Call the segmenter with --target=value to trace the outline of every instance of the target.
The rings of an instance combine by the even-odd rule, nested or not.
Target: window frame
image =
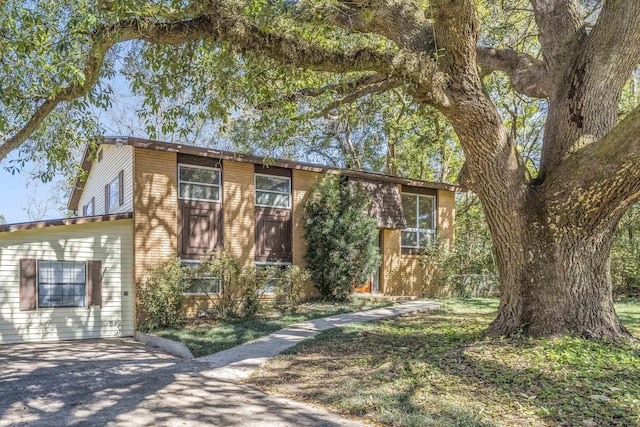
[[[211,276],[207,277],[196,277],[191,279],[205,280],[209,279],[218,281],[217,286],[218,290],[209,293],[205,292],[187,292],[186,289],[182,292],[183,295],[190,296],[197,296],[218,295],[222,295],[223,291],[223,287],[221,277],[217,276]],[[202,260],[185,259],[181,259],[180,262],[182,268],[198,268],[202,264]],[[186,277],[184,280],[185,281],[189,280]]]
[[[292,209],[292,181],[291,177],[258,173],[254,173],[254,205],[257,207],[261,207],[277,209]],[[286,193],[278,191],[268,190],[259,190],[257,186],[257,177],[261,177],[274,178],[279,179],[286,180],[288,184],[288,192]],[[261,204],[257,203],[257,199],[258,192],[282,195],[287,194],[288,198],[287,200],[288,202],[286,207]]]
[[[89,282],[88,271],[88,265],[87,261],[50,260],[44,259],[36,259],[36,309],[57,309],[62,308],[71,309],[87,307],[88,290],[87,287]],[[84,264],[84,281],[83,285],[84,293],[81,305],[62,305],[54,306],[56,305],[42,306],[40,303],[40,298],[41,274],[40,270],[42,262],[53,263],[63,263]],[[74,282],[70,284],[66,283],[52,283],[56,286],[73,285],[80,285]],[[45,283],[46,286],[49,283]]]
[[[284,270],[289,269],[293,266],[293,262],[283,262],[255,261],[253,266],[257,269],[261,268],[276,267],[281,268]],[[267,290],[267,286],[265,286],[260,289],[260,293],[263,295],[276,296],[281,293],[276,292],[272,292]],[[274,278],[268,280],[279,280]]]
[[[83,215],[84,217],[93,216],[95,215],[95,197],[92,197],[92,198],[88,203],[83,206]],[[86,209],[90,206],[91,208],[91,213],[90,215],[87,213],[88,209]]]
[[[222,169],[220,168],[196,165],[184,163],[178,163],[177,167],[178,189],[178,199],[183,200],[201,201],[206,202],[220,203],[222,199]],[[185,181],[181,180],[180,175],[180,171],[181,167],[205,170],[218,172],[218,184],[205,183],[201,183],[190,181]],[[180,187],[182,183],[211,187],[218,187],[218,199],[207,199],[188,197],[181,197]]]
[[[400,241],[401,249],[409,251],[418,251],[425,248],[425,246],[420,244],[420,233],[426,233],[432,236],[432,241],[435,241],[437,229],[436,231],[437,219],[436,220],[437,211],[437,200],[436,196],[432,195],[408,192],[401,192],[401,196],[412,196],[416,198],[416,223],[411,227],[407,223],[407,227],[401,230]],[[431,218],[431,228],[420,228],[420,198],[430,198],[432,203]],[[416,233],[416,246],[407,246],[402,243],[402,232],[407,232]]]
[[[110,214],[122,206],[121,199],[122,201],[122,195],[119,193],[122,189],[122,184],[120,181],[122,176],[123,175],[119,173],[114,179],[107,184],[107,196],[105,202],[105,213]],[[114,194],[117,194],[117,198],[116,203],[112,205],[111,201],[112,201]],[[112,192],[112,186],[116,183],[117,192]]]

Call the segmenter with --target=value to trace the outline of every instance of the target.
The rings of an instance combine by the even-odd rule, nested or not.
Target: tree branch
[[[161,22],[147,18],[129,19],[96,30],[92,35],[91,46],[84,68],[85,79],[62,88],[39,105],[25,125],[0,146],[0,161],[27,140],[46,118],[60,103],[70,101],[84,96],[98,81],[102,64],[106,53],[116,44],[132,40],[143,40],[151,43],[176,45],[198,40],[207,39],[219,42],[229,42],[240,52],[251,52],[267,55],[282,62],[318,71],[337,72],[374,71],[388,73],[393,71],[394,54],[387,52],[382,52],[364,48],[347,51],[331,50],[291,36],[264,31],[244,16],[227,7],[224,1],[211,3],[207,15],[176,22]]]
[[[466,184],[480,195],[486,190],[482,187],[483,177],[489,172],[496,182],[500,182],[497,188],[502,193],[523,196],[528,179],[528,174],[518,153],[511,141],[497,110],[484,91],[477,68],[476,55],[479,32],[479,18],[473,0],[453,2],[445,0],[432,1],[434,16],[434,24],[439,46],[443,52],[438,59],[438,65],[451,79],[446,91],[452,100],[451,105],[440,109],[453,125],[460,140],[467,162]],[[500,202],[513,203],[514,197],[502,197]],[[494,65],[505,65],[505,60],[496,61]]]
[[[389,79],[368,85],[337,100],[332,102],[321,110],[315,117],[326,117],[334,110],[340,106],[352,103],[361,98],[367,95],[382,93],[387,91],[395,87],[402,85],[402,81],[398,79]]]
[[[640,3],[636,1],[607,1],[604,5],[596,25],[572,56],[567,71],[558,81],[556,100],[549,105],[549,117],[545,131],[545,143],[543,147],[541,159],[541,177],[545,176],[547,172],[561,164],[569,154],[604,137],[618,123],[618,110],[623,87],[636,67],[640,58]]]
[[[322,13],[332,23],[340,28],[363,33],[373,33],[381,35],[395,42],[400,49],[408,49],[417,52],[433,52],[435,48],[432,27],[422,10],[413,1],[397,0],[342,0],[337,3],[330,4],[322,4],[316,11]]]
[[[631,113],[599,141],[586,146],[572,155],[550,173],[545,181],[543,188],[552,200],[557,200],[554,207],[559,210],[567,206],[581,206],[578,212],[584,214],[577,221],[593,221],[588,224],[584,222],[579,223],[584,227],[596,227],[606,220],[607,216],[620,209],[625,209],[640,198],[640,106],[637,106]]]
[[[546,67],[544,62],[529,55],[520,53],[509,49],[497,49],[478,46],[477,51],[477,62],[481,69],[481,74],[483,77],[494,71],[501,71],[507,74],[513,87],[516,92],[535,98],[546,98],[550,95],[552,88]]]
[[[555,73],[558,66],[567,65],[567,57],[572,58],[580,40],[585,34],[582,10],[577,0],[530,0],[533,7],[535,20],[539,29],[539,36],[543,58]]]
[[[622,88],[638,65],[640,58],[640,1],[615,1],[607,0],[604,5],[595,26],[587,38],[581,53],[591,58],[590,67],[595,69],[598,74],[593,76],[599,80],[599,86],[607,87],[609,91],[616,91]]]
[[[303,100],[307,98],[317,97],[327,93],[333,93],[339,95],[345,95],[360,89],[366,86],[382,82],[388,79],[388,77],[380,74],[373,74],[354,81],[331,84],[318,88],[304,88],[300,90],[274,101],[269,102],[258,105],[256,108],[260,110],[270,108],[280,103],[287,102],[295,102]]]
[[[429,56],[436,55],[436,40],[432,23],[427,18],[427,12],[419,8],[416,2],[396,0],[342,0],[337,6],[324,4],[320,7],[320,11],[336,26],[351,31],[380,34],[393,41],[401,48],[424,53]],[[509,77],[514,89],[521,94],[536,98],[547,98],[551,90],[546,66],[543,62],[529,55],[518,53],[509,49],[497,49],[477,46],[477,61],[483,72],[483,76],[495,71],[505,72]]]

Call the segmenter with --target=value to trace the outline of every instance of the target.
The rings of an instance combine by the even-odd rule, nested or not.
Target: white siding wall
[[[132,159],[133,147],[126,145],[119,147],[113,145],[103,144],[100,149],[103,150],[103,155],[100,161],[95,160],[85,183],[84,188],[79,201],[77,216],[83,216],[83,208],[95,196],[95,210],[94,215],[105,215],[105,186],[115,179],[121,170],[124,171],[124,204],[110,213],[116,213],[131,212],[133,209],[133,175],[132,171],[133,165]]]
[[[0,233],[0,343],[10,343],[124,336],[132,336],[134,331],[133,320],[133,219],[97,223],[51,227],[42,229]],[[102,307],[94,306],[87,308],[49,308],[26,311],[19,311],[19,262],[21,258],[44,260],[66,260],[73,261],[102,260],[103,279],[102,286]]]

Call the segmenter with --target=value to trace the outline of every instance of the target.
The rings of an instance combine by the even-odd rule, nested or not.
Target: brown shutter
[[[87,307],[92,306],[102,306],[102,261],[90,260],[87,263],[87,272],[86,295],[86,303]]]
[[[259,207],[255,207],[255,260],[259,262],[292,262],[292,234],[291,209],[282,209]]]
[[[109,185],[108,183],[105,187],[105,216],[107,213],[108,215],[110,210],[109,201],[110,196],[109,191]]]
[[[119,180],[119,206],[122,206],[124,203],[124,172],[122,169],[119,173],[118,182]]]
[[[26,311],[35,310],[37,306],[36,302],[37,290],[37,263],[35,259],[20,259],[20,311]]]

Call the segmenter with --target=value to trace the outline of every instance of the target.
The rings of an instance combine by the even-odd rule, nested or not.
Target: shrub
[[[291,266],[291,267],[279,273],[279,285],[276,290],[277,296],[277,303],[281,310],[287,310],[295,313],[299,307],[302,300],[302,296],[304,289],[304,283],[310,279],[310,273],[306,270],[302,269],[297,266]]]
[[[349,297],[355,287],[364,284],[371,276],[379,264],[378,233],[375,220],[364,213],[370,202],[368,195],[358,187],[350,185],[339,177],[326,175],[312,190],[309,198],[304,207],[305,215],[304,221],[306,238],[308,243],[304,256],[312,279],[321,296],[326,299],[343,300]]]
[[[183,320],[182,308],[184,285],[184,272],[180,264],[180,258],[175,257],[148,268],[145,278],[137,284],[136,300],[138,329],[145,331],[151,331],[155,329],[175,327]]]
[[[449,246],[441,242],[437,242],[422,254],[421,262],[433,268],[437,282],[436,290],[431,293],[440,296],[471,297],[482,297],[495,296],[499,294],[499,286],[498,273],[490,233],[477,196],[466,194],[458,199],[456,209],[456,237],[454,245]]]
[[[221,286],[222,293],[204,292],[214,311],[216,316],[222,319],[246,318],[254,316],[260,310],[260,297],[269,279],[270,271],[245,265],[236,258],[223,251],[211,254],[210,259],[204,259],[198,267],[190,269],[188,278],[196,278],[200,279],[208,277],[218,279]]]

